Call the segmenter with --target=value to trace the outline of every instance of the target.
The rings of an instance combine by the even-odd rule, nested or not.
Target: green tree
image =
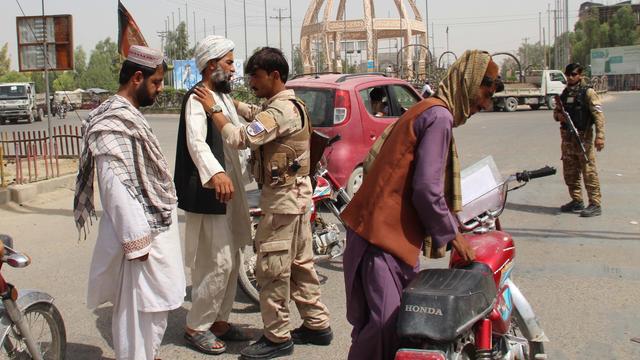
[[[88,88],[97,87],[106,89],[112,91],[116,91],[119,86],[118,82],[119,70],[121,65],[120,56],[118,52],[117,44],[109,38],[97,43],[95,48],[92,52],[86,70],[82,76],[78,85],[83,88]]]
[[[609,39],[612,46],[624,46],[633,45],[638,38],[638,32],[636,29],[636,20],[631,5],[625,5],[616,11],[610,22],[610,28]]]
[[[193,57],[194,53],[194,49],[189,47],[189,42],[185,22],[181,22],[177,27],[175,31],[170,31],[167,35],[167,40],[165,48],[166,53],[169,58],[173,60],[180,60],[189,59]]]
[[[65,71],[53,81],[52,86],[54,91],[66,91],[75,90],[77,87],[74,71]]]
[[[74,77],[77,83],[81,79],[86,71],[87,67],[87,57],[86,53],[82,47],[83,46],[77,46],[74,52]]]
[[[27,82],[31,81],[31,79],[26,73],[22,73],[15,71],[9,71],[0,76],[0,83],[17,82]]]
[[[293,60],[293,72],[296,74],[303,74],[304,72],[303,60],[302,59],[302,54],[299,46],[294,47]]]
[[[0,50],[0,76],[4,75],[10,71],[10,67],[11,61],[10,57],[8,53],[8,43],[5,43]]]

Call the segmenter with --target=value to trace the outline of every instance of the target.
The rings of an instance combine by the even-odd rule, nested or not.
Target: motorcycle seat
[[[491,271],[484,265],[475,265],[473,270],[461,269],[429,269],[421,271],[416,277],[403,291],[397,326],[398,336],[411,338],[426,339],[437,341],[452,341],[463,333],[491,311],[496,300],[497,292]]]

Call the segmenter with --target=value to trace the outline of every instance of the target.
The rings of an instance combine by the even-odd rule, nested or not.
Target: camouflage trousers
[[[567,130],[561,130],[561,147],[564,179],[571,197],[574,200],[582,202],[583,200],[581,185],[582,177],[584,180],[584,184],[589,200],[589,204],[597,205],[601,205],[601,198],[600,185],[596,165],[596,159],[594,147],[593,130],[592,128],[580,134],[589,162],[586,162],[582,154],[579,146]]]

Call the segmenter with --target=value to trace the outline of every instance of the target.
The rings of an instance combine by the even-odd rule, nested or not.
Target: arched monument
[[[383,39],[402,38],[405,45],[411,43],[411,39],[417,36],[417,44],[422,45],[418,47],[404,47],[401,59],[405,77],[414,78],[411,54],[419,48],[419,69],[424,69],[427,56],[427,30],[415,0],[384,0],[394,2],[400,18],[377,18],[375,13],[374,0],[362,0],[364,11],[364,19],[345,19],[345,12],[346,0],[339,0],[336,17],[332,18],[332,11],[334,7],[334,0],[312,0],[306,13],[301,31],[301,48],[303,64],[305,73],[315,72],[318,67],[315,63],[311,51],[313,41],[318,46],[322,45],[325,63],[320,67],[330,71],[342,72],[343,52],[341,48],[342,41],[357,40],[366,40],[366,47],[368,70],[375,71],[378,67],[378,41]],[[413,14],[413,19],[409,15],[405,4],[407,2]]]

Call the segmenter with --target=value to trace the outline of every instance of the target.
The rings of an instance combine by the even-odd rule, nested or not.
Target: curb
[[[54,191],[60,188],[72,188],[75,186],[76,174],[68,174],[59,177],[28,184],[18,185],[11,185],[4,189],[0,189],[0,205],[6,204],[11,201],[20,204],[35,199],[40,194]]]

